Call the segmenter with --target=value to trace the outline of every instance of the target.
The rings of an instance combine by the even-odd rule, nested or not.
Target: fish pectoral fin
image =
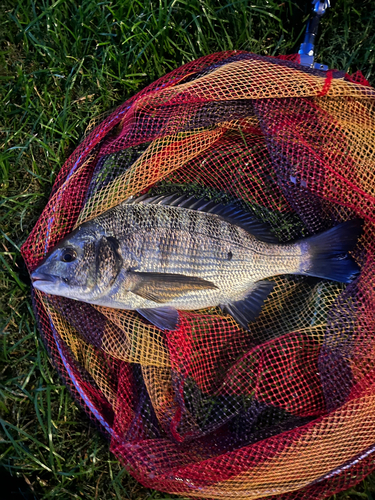
[[[218,288],[213,283],[198,277],[182,275],[183,274],[162,273],[129,271],[132,275],[132,285],[129,290],[133,293],[145,299],[153,301],[157,303],[166,303],[188,292],[203,289],[213,289]]]
[[[226,304],[221,304],[220,306],[223,311],[229,313],[244,329],[248,330],[248,323],[253,321],[257,318],[266,299],[273,289],[276,283],[264,280],[256,283],[254,285],[244,299],[234,302],[230,302]]]
[[[162,330],[176,330],[177,328],[179,316],[177,310],[173,308],[169,307],[159,307],[161,308],[147,309],[137,309],[137,312],[157,327]]]

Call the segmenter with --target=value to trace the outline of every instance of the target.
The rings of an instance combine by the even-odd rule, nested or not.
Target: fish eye
[[[68,263],[73,261],[76,259],[77,255],[74,249],[65,249],[62,255],[61,260],[64,262]]]

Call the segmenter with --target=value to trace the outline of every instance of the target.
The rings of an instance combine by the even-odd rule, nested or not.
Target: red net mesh
[[[361,268],[361,276],[349,285],[302,277],[280,276],[261,313],[248,332],[217,308],[182,313],[179,330],[162,332],[132,311],[121,311],[37,293],[33,298],[40,331],[54,363],[73,395],[111,441],[111,448],[130,473],[145,486],[189,497],[210,498],[245,498],[320,499],[357,483],[375,468],[374,271],[375,207],[374,141],[375,93],[360,73],[350,76],[336,71],[322,72],[298,66],[298,56],[270,58],[237,51],[214,54],[181,67],[146,88],[91,129],[60,171],[47,206],[21,251],[31,272],[54,245],[75,227],[136,194],[181,192],[231,201],[241,199],[251,213],[271,226],[282,243],[327,229],[337,222],[359,217],[365,220],[364,233],[354,255]]]

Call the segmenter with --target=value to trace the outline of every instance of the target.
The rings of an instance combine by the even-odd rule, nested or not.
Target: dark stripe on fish
[[[269,243],[278,243],[278,239],[270,232],[270,227],[266,224],[258,220],[251,214],[245,211],[241,207],[239,202],[226,205],[218,204],[212,200],[208,201],[204,199],[198,199],[193,196],[184,195],[180,196],[178,193],[170,195],[149,197],[145,195],[128,202],[133,204],[141,203],[153,205],[153,204],[174,207],[184,208],[198,212],[203,212],[215,215],[228,222],[244,229],[261,241]]]

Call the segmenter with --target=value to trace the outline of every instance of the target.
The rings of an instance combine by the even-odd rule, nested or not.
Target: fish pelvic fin
[[[301,245],[303,252],[307,252],[309,256],[308,262],[303,263],[299,274],[303,274],[322,278],[340,282],[349,283],[359,274],[360,270],[358,265],[351,256],[347,253],[355,247],[362,231],[363,221],[359,219],[353,219],[353,220],[342,223],[320,234],[305,239],[298,242]]]
[[[179,315],[177,310],[171,307],[159,307],[161,308],[145,309],[137,309],[137,312],[150,322],[157,327],[162,330],[170,330],[172,331],[178,329]]]
[[[264,280],[257,282],[253,285],[244,299],[234,302],[230,302],[223,304],[219,304],[224,313],[229,313],[245,330],[249,329],[248,324],[257,318],[266,299],[272,291],[275,285],[273,281]]]
[[[159,304],[166,303],[191,291],[209,289],[216,289],[217,287],[214,283],[195,276],[188,276],[180,274],[168,273],[145,272],[129,271],[131,281],[131,285],[129,291],[145,299],[153,301]]]

